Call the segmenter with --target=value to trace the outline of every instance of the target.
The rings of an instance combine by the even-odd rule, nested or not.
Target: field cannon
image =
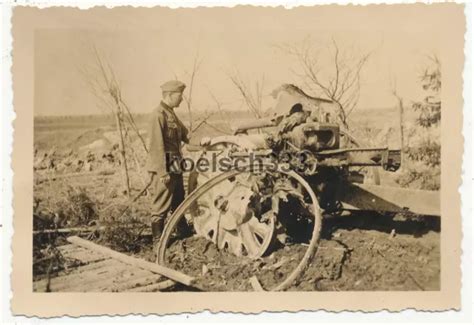
[[[188,235],[205,238],[221,251],[249,261],[257,260],[288,245],[300,244],[307,248],[296,267],[269,290],[285,290],[299,277],[316,252],[324,217],[337,215],[354,209],[435,215],[439,215],[439,198],[436,192],[418,191],[380,185],[379,170],[394,172],[400,167],[400,151],[383,147],[377,148],[364,147],[337,122],[337,107],[330,101],[310,97],[294,86],[286,85],[279,89],[277,106],[269,117],[252,121],[235,128],[233,135],[221,136],[203,141],[201,150],[194,152],[196,166],[207,166],[208,168],[192,168],[187,177],[188,196],[170,217],[157,248],[157,263],[168,266],[170,259],[168,248],[180,235],[178,230],[183,227],[192,228]],[[372,177],[372,184],[364,181]],[[368,172],[369,167],[375,170]]]

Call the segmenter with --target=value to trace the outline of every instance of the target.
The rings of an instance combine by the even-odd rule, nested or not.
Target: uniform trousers
[[[168,215],[176,210],[177,207],[181,204],[184,199],[185,194],[182,174],[171,173],[169,182],[167,184],[163,184],[159,177],[155,177],[153,189],[153,204],[151,225],[152,231],[154,237],[160,236],[165,222]]]

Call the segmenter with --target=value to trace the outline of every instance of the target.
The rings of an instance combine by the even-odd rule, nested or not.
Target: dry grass
[[[58,213],[66,222],[70,226],[79,226],[88,225],[92,222],[98,220],[98,215],[96,202],[90,197],[86,189],[81,187],[75,188],[69,186],[66,191],[64,198],[59,202]]]
[[[149,231],[149,208],[144,203],[136,204],[123,203],[114,205],[105,212],[101,214],[100,223],[102,227],[98,241],[117,251],[135,253],[139,252],[142,248],[150,245],[151,241],[150,236],[145,236]],[[124,212],[124,208],[129,204],[129,209]]]

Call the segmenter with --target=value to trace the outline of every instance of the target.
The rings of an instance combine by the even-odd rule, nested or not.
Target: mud
[[[336,220],[327,220],[323,230],[323,237],[319,243],[317,253],[306,270],[288,290],[293,291],[401,291],[440,290],[440,251],[439,242],[440,238],[436,223],[425,219],[397,221],[382,215],[374,216],[355,215]],[[265,290],[273,289],[286,278],[296,267],[307,249],[306,245],[297,244],[279,248],[267,256],[256,260],[240,257],[218,250],[214,244],[200,237],[191,237],[174,242],[169,248],[168,258],[169,266],[197,278],[196,287],[208,291],[254,291],[249,280],[254,275]],[[152,249],[142,256],[154,261],[155,257]],[[181,287],[176,290],[195,290]]]

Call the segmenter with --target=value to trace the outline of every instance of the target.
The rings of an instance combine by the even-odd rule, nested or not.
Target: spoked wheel
[[[270,210],[264,216],[259,213],[260,208],[255,191],[250,185],[255,184],[250,174],[242,173],[214,185],[192,202],[185,216],[192,221],[196,234],[213,242],[221,250],[227,250],[237,256],[246,256],[253,259],[263,256],[272,242],[275,226],[273,217]]]
[[[171,245],[180,239],[179,228],[185,219],[193,225],[194,232],[191,238],[204,238],[213,243],[219,252],[233,255],[237,260],[237,264],[245,266],[260,261],[264,263],[268,255],[275,247],[277,228],[281,232],[282,227],[279,221],[279,198],[285,197],[284,192],[290,196],[293,189],[300,189],[299,200],[310,216],[311,220],[308,226],[312,227],[309,243],[305,243],[306,250],[299,261],[291,265],[292,269],[287,271],[277,282],[273,281],[268,287],[262,281],[262,285],[267,290],[286,290],[304,270],[316,251],[320,234],[322,217],[316,196],[308,183],[299,175],[293,171],[273,170],[268,168],[271,166],[264,165],[262,169],[255,169],[250,166],[228,171],[211,178],[192,192],[177,209],[169,219],[157,248],[157,260],[159,264],[172,267],[178,267],[186,273],[186,262],[194,258],[199,262],[201,257],[188,244],[180,255],[180,265],[171,260],[176,259],[177,252],[169,253]],[[282,180],[286,180],[292,186],[276,186]]]

